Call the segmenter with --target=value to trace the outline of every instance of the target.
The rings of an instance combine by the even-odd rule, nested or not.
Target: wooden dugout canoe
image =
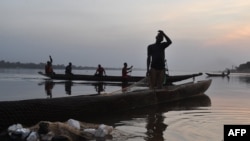
[[[212,77],[228,77],[230,75],[228,74],[221,74],[217,73],[219,74],[213,73],[206,73],[207,76]]]
[[[213,80],[205,80],[196,82],[192,82],[174,86],[168,86],[162,89],[150,90],[148,89],[129,92],[120,93],[116,94],[106,94],[94,96],[75,96],[59,98],[45,99],[37,99],[14,101],[8,101],[0,102],[0,131],[7,128],[8,126],[16,123],[29,124],[34,124],[42,120],[53,121],[64,121],[71,118],[76,119],[80,119],[84,117],[94,117],[102,115],[106,115],[110,113],[118,113],[126,111],[163,103],[173,102],[176,101],[181,100],[202,94],[208,89],[212,81]]]
[[[209,77],[229,77],[230,73],[230,72],[228,69],[226,72],[218,73],[207,73],[205,74]]]
[[[69,75],[61,74],[47,75],[42,72],[39,72],[37,73],[43,76],[47,77],[51,79],[60,80],[74,80],[91,81],[102,81],[119,82],[125,82],[123,81],[130,82],[137,82],[145,78],[144,76],[131,76],[125,79],[120,76],[105,76],[99,77],[101,76],[87,75],[79,74]],[[166,76],[166,82],[171,83],[180,81],[188,79],[197,77],[202,75],[202,73],[196,73],[192,74],[182,75]]]

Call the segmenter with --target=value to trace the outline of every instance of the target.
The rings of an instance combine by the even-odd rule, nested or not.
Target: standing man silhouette
[[[48,63],[45,65],[45,74],[48,75],[54,75],[55,74],[53,70],[52,64],[53,60],[51,56],[49,56],[50,60],[46,62]]]
[[[155,43],[148,46],[147,51],[147,76],[149,76],[150,80],[150,88],[152,89],[156,88],[155,87],[159,89],[162,88],[165,76],[165,50],[172,42],[168,36],[161,30],[159,30],[157,35],[156,37],[156,41]],[[163,42],[163,40],[165,37],[166,42]]]
[[[72,70],[72,63],[70,61],[69,63],[66,67],[65,70],[65,74],[68,75],[73,75]]]

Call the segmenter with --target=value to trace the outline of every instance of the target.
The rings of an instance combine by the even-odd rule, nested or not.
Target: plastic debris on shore
[[[28,128],[23,127],[22,124],[21,124],[17,123],[19,124],[14,124],[8,127],[7,131],[10,138],[14,140],[31,141],[44,141],[42,140],[50,141],[54,140],[59,137],[60,138],[65,138],[71,140],[69,136],[63,134],[61,135],[56,134],[57,131],[52,131],[48,130],[46,133],[42,133],[39,131],[41,127],[37,128],[32,127]],[[113,132],[113,127],[104,124],[96,125],[97,128],[93,128],[93,126],[88,128],[85,127],[84,129],[80,128],[83,126],[81,126],[82,122],[72,119],[70,119],[65,122],[56,122],[52,124],[61,124],[65,126],[67,126],[70,128],[65,128],[65,130],[73,127],[75,130],[72,131],[78,131],[74,134],[77,135],[79,134],[77,133],[89,134],[97,138],[103,138],[108,135],[111,135],[112,130]],[[46,122],[44,121],[44,123],[51,123],[53,122]],[[40,122],[38,125],[40,126],[41,123],[43,123],[43,122]]]

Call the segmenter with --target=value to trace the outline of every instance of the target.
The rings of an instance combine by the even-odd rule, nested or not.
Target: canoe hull
[[[205,74],[209,77],[229,77],[230,73],[230,70],[225,71],[227,72],[217,73],[207,73]]]
[[[144,76],[132,76],[125,79],[120,76],[103,76],[103,77],[91,75],[82,75],[78,74],[72,75],[59,74],[51,75],[47,75],[42,72],[38,72],[39,74],[49,78],[51,79],[60,80],[74,80],[91,81],[102,81],[119,82],[137,82],[145,78]],[[203,74],[201,73],[198,73],[194,74],[182,75],[168,76],[166,77],[166,81],[169,83],[176,82],[184,80],[191,78],[196,78],[194,77],[200,76]]]
[[[206,73],[207,76],[212,77],[228,77],[230,75],[228,74],[223,74],[225,75],[221,74],[218,74]]]
[[[0,130],[5,129],[10,125],[16,123],[30,124],[34,124],[41,120],[56,121],[60,120],[64,121],[70,118],[79,119],[85,117],[94,117],[107,114],[114,113],[119,113],[133,109],[136,109],[153,105],[181,100],[202,94],[208,89],[211,83],[211,80],[206,80],[199,82],[195,83],[191,83],[175,86],[168,87],[167,89],[151,90],[143,90],[125,93],[117,94],[111,94],[95,96],[75,96],[63,98],[43,99],[34,99],[30,100],[14,101],[0,102]]]

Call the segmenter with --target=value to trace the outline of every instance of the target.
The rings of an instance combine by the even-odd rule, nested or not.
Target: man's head
[[[124,66],[127,67],[127,63],[125,62],[124,61]]]
[[[163,37],[162,33],[159,32],[156,37],[156,43],[159,43],[163,41]]]

